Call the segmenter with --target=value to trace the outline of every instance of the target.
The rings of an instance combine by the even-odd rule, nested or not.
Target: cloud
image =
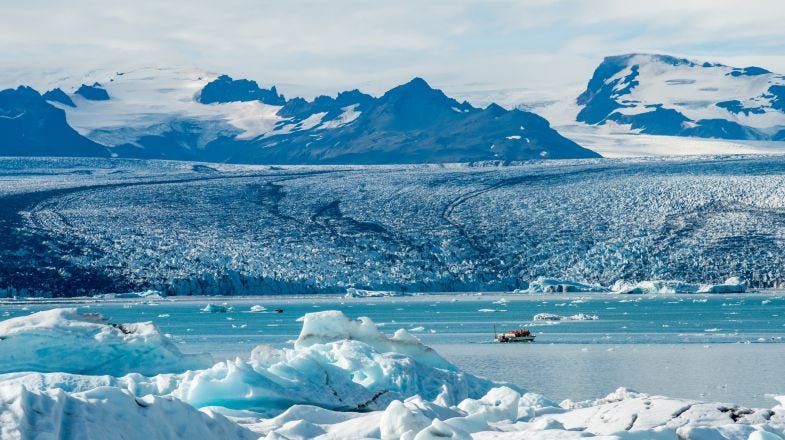
[[[126,2],[107,0],[29,0],[5,3],[0,21],[0,68],[2,72],[58,69],[76,73],[98,68],[133,65],[194,65],[220,72],[257,79],[264,84],[281,83],[285,92],[314,91],[332,92],[359,85],[376,94],[417,74],[451,90],[484,83],[499,88],[556,88],[586,81],[594,66],[606,55],[634,51],[664,52],[722,61],[742,61],[784,71],[785,13],[780,0],[752,0],[744,2],[726,0],[652,1],[593,0],[465,1],[449,0],[376,2],[354,0],[312,1],[255,1],[251,0]]]

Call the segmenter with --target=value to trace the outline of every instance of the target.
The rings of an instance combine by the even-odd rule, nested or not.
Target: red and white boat
[[[528,330],[524,329],[517,330],[510,330],[505,333],[496,334],[495,338],[495,342],[502,343],[511,343],[534,342],[536,336]]]

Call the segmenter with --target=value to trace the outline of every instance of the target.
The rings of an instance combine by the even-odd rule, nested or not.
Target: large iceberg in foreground
[[[205,368],[213,364],[210,355],[187,355],[180,352],[177,347],[150,322],[126,324],[113,324],[100,315],[79,313],[74,307],[44,311],[0,322],[0,373],[24,371],[51,372],[66,372],[82,374],[118,376],[132,372],[150,375],[162,372],[180,372],[191,369]]]
[[[330,311],[305,315],[301,334],[291,347],[278,349],[258,346],[247,360],[223,361],[207,369],[147,376],[133,373],[122,376],[43,372],[0,373],[0,438],[161,439],[187,438],[210,439],[348,439],[363,438],[423,440],[430,439],[579,439],[756,440],[785,439],[785,396],[773,409],[755,409],[640,394],[622,389],[596,401],[555,403],[539,395],[465,374],[402,329],[390,337],[381,333],[370,319],[350,320],[340,312]],[[68,310],[50,313],[58,318],[52,334],[65,334],[68,328],[89,324],[106,325]],[[24,322],[37,329],[39,317],[0,325],[9,334],[25,334]],[[95,337],[93,344],[99,347],[105,339]]]
[[[101,387],[78,393],[69,393],[57,388],[31,391],[20,385],[11,385],[0,382],[0,439],[78,439],[82,440],[127,439],[239,439],[256,439],[260,436],[219,414],[208,411],[201,411],[177,399],[150,395],[139,398],[126,391],[112,387]]]
[[[391,338],[383,335],[369,318],[351,320],[338,311],[326,311],[304,315],[302,330],[293,347],[280,349],[263,345],[255,348],[249,359],[221,362],[206,370],[189,372],[179,376],[177,387],[170,394],[199,407],[214,406],[255,411],[264,414],[277,414],[295,404],[308,404],[345,411],[365,411],[385,408],[391,401],[417,395],[452,406],[467,397],[480,397],[493,386],[492,382],[461,372],[431,349],[403,330],[398,330]]]
[[[129,352],[128,344],[115,347],[117,340],[105,337],[81,338],[71,345],[84,351],[87,343],[96,355],[81,359],[68,365],[50,360],[60,349],[68,359],[78,357],[70,348],[48,347],[38,363],[34,353],[13,355],[10,360],[0,359],[1,372],[51,372],[59,368],[64,372],[83,373],[79,375],[23,373],[0,375],[0,380],[46,389],[52,387],[59,387],[71,392],[82,392],[97,386],[112,386],[130,390],[136,395],[150,394],[172,396],[197,407],[216,406],[238,410],[249,410],[266,415],[275,415],[296,404],[308,404],[344,411],[363,411],[383,409],[392,401],[417,395],[451,406],[468,397],[479,398],[495,385],[491,382],[460,371],[403,329],[389,337],[383,335],[369,318],[351,320],[338,311],[326,311],[304,315],[301,334],[291,348],[278,349],[264,345],[257,346],[247,360],[237,359],[220,362],[208,368],[196,369],[178,374],[162,374],[152,377],[135,374],[115,377],[127,372],[141,370],[139,354],[117,356],[119,364],[113,367],[106,365],[110,354]],[[112,336],[114,328],[93,315],[81,315],[69,308],[32,315],[21,321],[10,320],[0,324],[17,329],[17,333],[28,336],[26,340],[41,345],[36,338],[39,320],[47,322],[45,334],[66,334],[85,325],[95,333],[96,327]],[[166,357],[167,364],[155,363],[155,370],[161,373],[160,367],[168,365],[173,373],[181,371],[187,356],[175,351],[166,353],[180,356],[181,362]],[[90,366],[89,359],[97,359],[98,365]],[[93,334],[79,330],[78,335]]]

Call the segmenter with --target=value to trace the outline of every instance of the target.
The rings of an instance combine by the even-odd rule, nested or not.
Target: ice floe
[[[540,277],[533,281],[531,281],[527,290],[524,291],[527,293],[558,293],[581,292],[608,292],[608,289],[598,285],[583,283],[571,280],[544,278]]]
[[[576,314],[567,316],[549,313],[539,313],[533,316],[533,321],[591,321],[600,319],[597,315],[581,313]]]
[[[202,312],[213,313],[227,313],[232,308],[224,304],[218,304],[208,303],[205,307],[201,309]]]
[[[698,288],[698,293],[742,293],[746,291],[747,284],[739,279],[738,277],[731,277],[721,284],[703,284]]]
[[[612,287],[613,292],[621,294],[664,294],[687,293],[696,293],[700,285],[674,280],[650,280],[632,283],[621,280],[615,283]]]
[[[346,291],[345,298],[356,298],[379,297],[391,297],[404,296],[403,292],[395,291],[385,291],[367,290],[352,288],[347,288]]]
[[[84,374],[117,376],[132,372],[151,374],[163,372],[180,372],[190,369],[207,368],[213,361],[209,355],[188,355],[181,353],[171,340],[160,332],[152,322],[124,324],[113,324],[99,314],[80,313],[73,308],[44,311],[0,322],[0,373],[23,371],[52,372],[64,372]]]
[[[175,398],[150,395],[140,397],[116,387],[99,387],[83,392],[68,393],[56,387],[43,390],[29,390],[23,385],[0,382],[0,439],[56,439],[69,438],[87,440],[99,440],[111,438],[134,439],[233,439],[242,440],[258,439],[259,435],[221,415],[208,410],[201,411],[194,407]]]
[[[700,284],[692,283],[676,280],[650,280],[633,283],[620,280],[615,283],[611,289],[613,292],[623,294],[675,294],[706,293],[742,293],[746,291],[747,283],[741,280],[737,277],[731,277],[721,284]]]
[[[602,399],[578,402],[566,400],[559,404],[519,388],[495,383],[464,373],[402,329],[387,337],[368,317],[353,320],[334,310],[304,315],[300,335],[288,348],[257,347],[248,359],[220,362],[209,368],[147,376],[136,373],[83,375],[45,370],[0,374],[0,438],[61,438],[100,439],[112,437],[147,440],[185,438],[214,439],[435,439],[558,439],[596,438],[607,440],[647,439],[690,440],[754,440],[785,439],[785,395],[772,409],[757,409],[642,394],[621,388]],[[71,309],[60,309],[2,322],[3,335],[30,334],[44,322],[56,322],[54,335],[87,333],[80,326],[97,326],[110,333],[119,329],[92,315],[80,315]],[[92,352],[105,353],[100,347],[114,339],[94,339]]]

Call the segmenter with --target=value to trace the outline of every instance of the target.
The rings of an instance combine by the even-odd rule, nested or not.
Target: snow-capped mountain
[[[190,68],[142,68],[119,72],[94,72],[77,80],[61,79],[47,84],[48,90],[38,98],[48,111],[65,113],[68,125],[77,131],[80,141],[98,148],[98,153],[120,157],[178,159],[241,163],[289,164],[362,164],[463,162],[487,160],[520,160],[550,158],[585,158],[599,155],[561,136],[540,116],[521,110],[507,110],[497,105],[480,108],[450,98],[418,78],[390,90],[379,98],[355,90],[339,93],[336,97],[320,96],[311,101],[300,98],[286,99],[275,87],[263,88],[254,81],[213,74]],[[34,155],[70,155],[67,148],[53,148],[67,141],[50,136],[46,140],[51,149]],[[19,134],[6,130],[0,141],[0,155],[21,154],[18,149],[7,149],[4,140]],[[0,112],[17,114],[13,108],[0,104]],[[28,126],[26,134],[36,136]]]
[[[608,57],[597,67],[586,89],[576,100],[580,108],[576,121],[594,125],[613,123],[627,126],[634,131],[647,134],[745,140],[785,140],[785,76],[773,73],[760,67],[737,68],[715,63],[694,61],[666,55],[630,54]]]
[[[56,108],[46,101],[44,97],[32,88],[21,86],[17,88],[0,91],[0,154],[5,155],[32,156],[48,155],[61,156],[99,156],[106,155],[106,148],[80,135],[67,124],[65,113],[60,109]],[[57,95],[50,95],[54,99],[58,99]]]

